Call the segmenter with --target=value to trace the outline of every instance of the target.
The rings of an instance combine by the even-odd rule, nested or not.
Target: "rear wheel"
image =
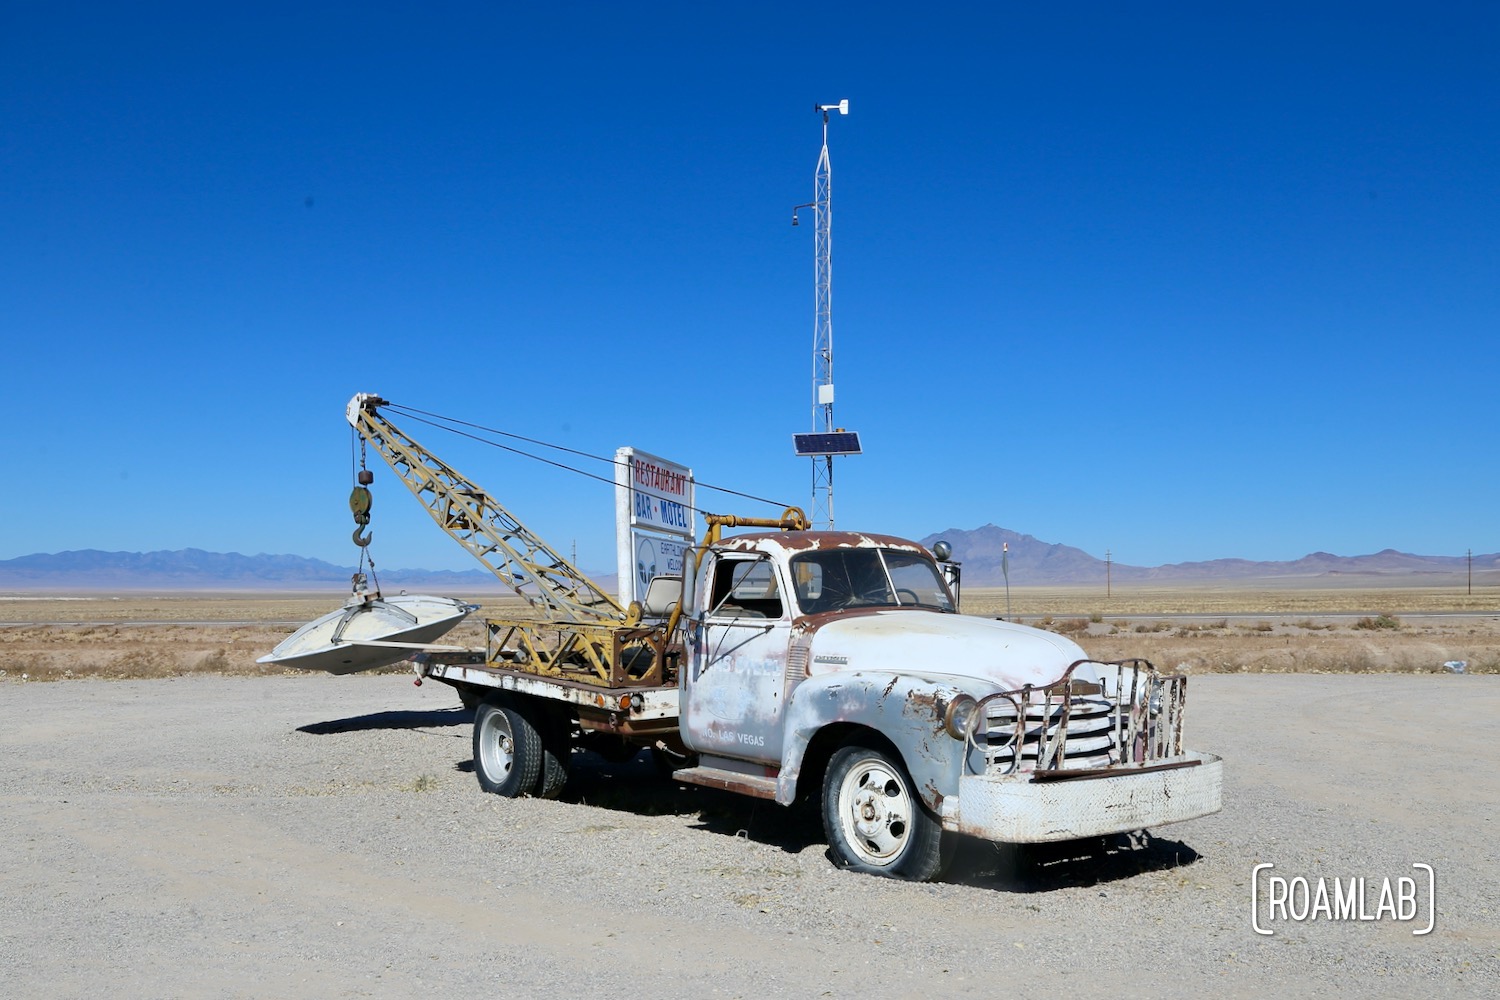
[[[475,773],[481,787],[484,791],[508,797],[516,797],[532,793],[537,786],[542,766],[542,741],[533,724],[520,712],[509,706],[483,702],[476,710],[473,734],[473,750]]]
[[[542,717],[537,718],[536,725],[541,737],[541,765],[534,794],[543,799],[555,799],[561,795],[569,776],[572,748],[570,736],[571,725],[569,720],[545,712]]]
[[[884,751],[856,744],[839,749],[829,761],[823,788],[823,823],[833,859],[838,866],[867,873],[927,882],[940,875],[947,861],[940,824],[916,795],[914,785],[902,764]]]
[[[564,757],[545,747],[542,753],[542,762],[534,794],[539,798],[555,799],[560,796],[567,782],[569,771]]]

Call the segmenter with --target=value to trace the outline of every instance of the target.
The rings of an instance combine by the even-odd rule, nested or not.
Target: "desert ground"
[[[1098,659],[1143,656],[1159,666],[1188,673],[1295,672],[1445,672],[1444,663],[1464,661],[1468,673],[1500,673],[1500,586],[1475,587],[1472,595],[1461,583],[1439,587],[1310,587],[1281,584],[1246,587],[1115,588],[1108,597],[1102,588],[1016,588],[1007,600],[1004,590],[968,588],[962,599],[965,613],[1012,619],[1071,635]],[[158,594],[0,593],[0,679],[36,681],[81,678],[141,679],[199,674],[266,676],[268,671],[254,662],[301,624],[339,607],[344,596],[336,593],[177,593]],[[520,614],[525,605],[511,595],[460,595],[484,608],[443,641],[483,647],[482,614]]]
[[[1167,997],[1298,995],[1490,997],[1500,992],[1500,779],[1492,773],[1500,731],[1500,613],[1424,594],[1387,592],[1278,607],[1250,592],[1106,605],[1086,595],[1011,594],[1014,616],[1074,634],[1094,656],[1144,655],[1191,671],[1187,743],[1226,758],[1225,808],[1215,816],[1122,838],[1036,849],[965,842],[946,882],[916,886],[837,871],[826,860],[820,830],[776,806],[667,782],[644,757],[622,765],[582,754],[561,801],[509,800],[481,794],[472,773],[468,718],[449,689],[396,672],[345,677],[267,672],[252,662],[299,623],[337,606],[339,595],[0,596],[0,803],[0,969],[0,996],[267,997],[535,996],[623,990],[661,997],[1024,995]],[[1274,922],[1267,937],[1252,929],[1252,877],[1258,863],[1290,877],[1393,880],[1432,865],[1434,931],[1417,936],[1420,921]],[[1441,664],[1467,660],[1464,676]]]

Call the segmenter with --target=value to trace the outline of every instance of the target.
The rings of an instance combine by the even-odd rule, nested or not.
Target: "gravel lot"
[[[1489,676],[1201,676],[1190,682],[1189,743],[1227,758],[1224,812],[1131,841],[1026,850],[967,843],[948,883],[914,886],[835,871],[824,858],[820,832],[774,806],[662,781],[645,758],[621,766],[584,756],[563,801],[505,800],[481,794],[471,772],[468,718],[447,688],[394,676],[0,683],[0,835],[0,994],[16,997],[294,997],[523,996],[629,992],[649,996],[969,996],[1169,997],[1293,995],[1500,995],[1500,776],[1500,678]],[[1277,924],[1268,938],[1251,931],[1251,868],[1264,861],[1288,876],[1397,878],[1422,861],[1436,869],[1436,929],[1425,937],[1396,922]]]

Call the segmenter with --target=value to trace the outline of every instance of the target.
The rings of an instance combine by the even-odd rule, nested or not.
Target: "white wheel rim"
[[[501,780],[510,773],[514,765],[514,738],[503,712],[496,710],[487,713],[481,731],[480,748],[481,762],[486,776],[493,780]]]
[[[904,780],[894,769],[882,761],[871,759],[860,761],[846,774],[840,787],[838,803],[839,816],[845,841],[862,862],[876,866],[888,866],[899,857],[910,837],[913,808],[912,798]]]

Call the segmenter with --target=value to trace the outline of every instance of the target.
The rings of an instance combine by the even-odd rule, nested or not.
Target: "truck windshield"
[[[953,611],[952,601],[935,565],[921,554],[892,549],[848,548],[808,552],[794,556],[790,562],[799,606],[804,614],[851,608],[874,607],[924,607],[944,611]]]

